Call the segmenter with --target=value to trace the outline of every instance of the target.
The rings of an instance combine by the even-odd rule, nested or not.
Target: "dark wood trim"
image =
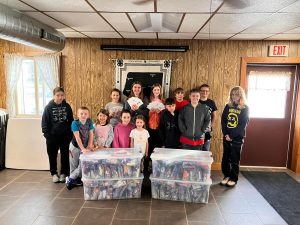
[[[292,159],[291,160],[291,165],[288,167],[295,172],[298,173],[300,172],[300,88],[295,89],[297,92],[295,98],[295,114],[294,112],[295,117],[291,120],[295,122],[294,123],[292,129],[294,130],[293,134],[292,143],[291,155]],[[240,74],[241,72],[240,81],[240,86],[244,88],[247,93],[247,65],[252,63],[261,64],[293,64],[300,65],[300,58],[286,58],[280,57],[276,58],[268,57],[248,57],[244,58],[241,58],[241,67]],[[296,78],[296,82],[298,80],[299,83],[299,79],[297,79]],[[299,74],[297,74],[298,78],[299,78]]]

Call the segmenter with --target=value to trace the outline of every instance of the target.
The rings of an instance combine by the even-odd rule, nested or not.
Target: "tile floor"
[[[223,225],[282,225],[286,223],[268,203],[245,178],[241,175],[238,185],[234,188],[228,188],[217,185],[222,176],[219,171],[212,171],[213,186],[212,185],[208,204],[195,204],[179,202],[165,201],[151,199],[151,195],[149,191],[149,184],[147,181],[141,199],[129,200],[89,201],[84,201],[83,196],[83,188],[81,187],[68,191],[63,184],[53,184],[49,172],[42,171],[13,170],[7,169],[0,172],[0,225],[7,225],[107,225]],[[300,175],[287,170],[276,170],[268,169],[271,171],[284,171],[288,173],[297,180],[300,181]],[[245,170],[255,170],[250,168],[242,168]]]

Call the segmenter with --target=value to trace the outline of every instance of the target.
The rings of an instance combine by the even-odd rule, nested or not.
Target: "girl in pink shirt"
[[[114,129],[114,134],[113,145],[112,143],[113,148],[130,148],[130,137],[129,137],[131,130],[135,129],[135,125],[131,123],[130,124],[131,118],[131,114],[129,110],[125,110],[125,108],[121,113],[121,122],[116,125]]]
[[[109,114],[108,110],[104,109],[101,109],[97,114],[97,120],[94,126],[95,127],[94,132],[95,132],[95,136],[94,145],[99,149],[108,148],[110,147],[114,137],[113,128],[111,124],[109,124]]]

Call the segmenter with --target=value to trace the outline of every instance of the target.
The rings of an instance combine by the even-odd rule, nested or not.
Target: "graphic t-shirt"
[[[140,131],[135,128],[135,129],[132,130],[129,136],[134,139],[134,147],[139,149],[144,155],[146,151],[146,146],[148,139],[150,136],[147,130],[145,129],[144,129],[141,131]]]

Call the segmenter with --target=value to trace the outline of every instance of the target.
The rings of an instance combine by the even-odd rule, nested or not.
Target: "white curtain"
[[[24,57],[19,55],[13,54],[5,54],[4,58],[5,64],[6,88],[7,86],[7,104],[8,112],[11,118],[16,116],[15,99],[15,91],[17,87],[17,84],[22,72],[22,62],[24,58]]]
[[[60,62],[59,55],[57,54],[42,54],[44,55],[34,56],[34,60],[36,64],[37,72],[38,77],[41,77],[44,81],[49,89],[52,91],[55,87],[59,86],[59,78],[60,66]]]

